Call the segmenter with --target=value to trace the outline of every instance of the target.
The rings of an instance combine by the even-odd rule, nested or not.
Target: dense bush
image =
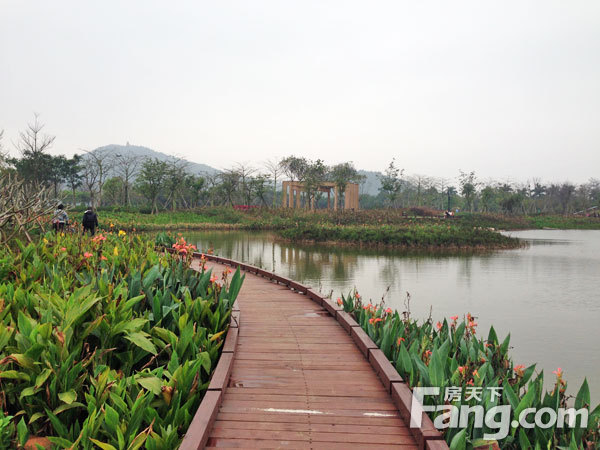
[[[231,277],[224,273],[220,281],[209,271],[196,272],[189,267],[192,247],[179,241],[178,254],[163,254],[154,250],[154,242],[120,232],[94,236],[48,234],[36,244],[24,245],[17,242],[14,248],[0,250],[0,418],[0,447],[11,448],[24,445],[31,436],[61,448],[172,449],[177,447],[203,397],[218,359],[229,321],[232,305],[243,281],[238,271]]]

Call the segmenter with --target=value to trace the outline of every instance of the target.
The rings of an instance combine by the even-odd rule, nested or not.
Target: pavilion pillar
[[[334,188],[334,210],[337,210],[338,208],[338,189],[336,185]]]
[[[282,183],[282,207],[284,208],[288,207],[288,182],[284,181]]]
[[[327,192],[327,209],[329,210],[331,209],[330,200],[330,195],[331,193],[329,189]]]

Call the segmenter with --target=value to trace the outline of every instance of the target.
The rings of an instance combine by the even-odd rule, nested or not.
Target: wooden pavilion
[[[282,196],[282,206],[285,208],[301,208],[301,193],[306,190],[304,183],[295,181],[283,181],[282,186],[283,195]],[[355,183],[347,183],[344,194],[343,209],[348,210],[359,210],[359,185]],[[332,182],[322,182],[316,190],[327,194],[327,209],[331,209],[331,192],[333,189],[333,209],[337,211],[338,207],[340,194],[337,185]],[[314,200],[313,198],[310,206],[313,210],[315,207]]]

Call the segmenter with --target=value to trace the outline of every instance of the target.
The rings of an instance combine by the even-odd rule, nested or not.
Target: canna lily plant
[[[113,232],[93,237],[48,234],[37,243],[26,245],[16,241],[14,247],[0,250],[0,442],[0,448],[23,448],[27,442],[60,448],[103,449],[173,449],[179,445],[206,390],[219,357],[228,326],[232,306],[243,282],[239,272],[215,281],[212,273],[203,269],[199,272],[190,269],[190,259],[157,251],[153,241],[123,232]]]
[[[456,315],[435,324],[430,319],[421,324],[410,318],[410,311],[401,314],[383,305],[363,304],[356,290],[337,300],[345,311],[351,313],[359,324],[384,353],[410,387],[441,387],[439,397],[425,397],[425,404],[436,405],[482,405],[487,412],[493,406],[510,405],[513,420],[526,408],[550,408],[555,411],[568,406],[567,385],[560,368],[553,372],[556,377],[553,390],[544,391],[544,372],[535,373],[535,364],[528,367],[514,364],[509,354],[510,335],[500,341],[492,326],[486,338],[477,336],[477,324],[474,317],[468,314],[460,320]],[[573,405],[576,409],[587,408],[589,412],[587,427],[581,427],[580,417],[574,426],[539,428],[511,427],[508,436],[498,442],[483,441],[483,435],[493,431],[483,427],[476,427],[472,417],[465,429],[447,427],[443,435],[452,448],[486,448],[493,444],[505,449],[588,448],[597,448],[600,442],[600,405],[591,410],[589,385],[585,379],[577,394]],[[461,393],[454,399],[446,398],[446,389],[461,388]],[[480,387],[481,398],[469,398],[468,392]],[[429,413],[433,420],[442,412]],[[493,392],[501,392],[499,397]],[[493,389],[500,387],[501,391]]]

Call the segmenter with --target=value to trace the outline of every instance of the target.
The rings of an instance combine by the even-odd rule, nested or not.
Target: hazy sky
[[[600,177],[600,1],[363,1],[159,1],[48,1],[0,0],[0,129],[5,129],[4,147],[11,148],[19,130],[39,112],[48,132],[57,136],[54,152],[68,154],[112,143],[142,145],[222,168],[233,162],[251,162],[294,153],[332,163],[351,159],[359,168],[382,170],[393,156],[407,172],[453,177],[461,170],[474,170],[483,178],[523,180],[536,175],[547,180],[586,181],[590,176]]]

